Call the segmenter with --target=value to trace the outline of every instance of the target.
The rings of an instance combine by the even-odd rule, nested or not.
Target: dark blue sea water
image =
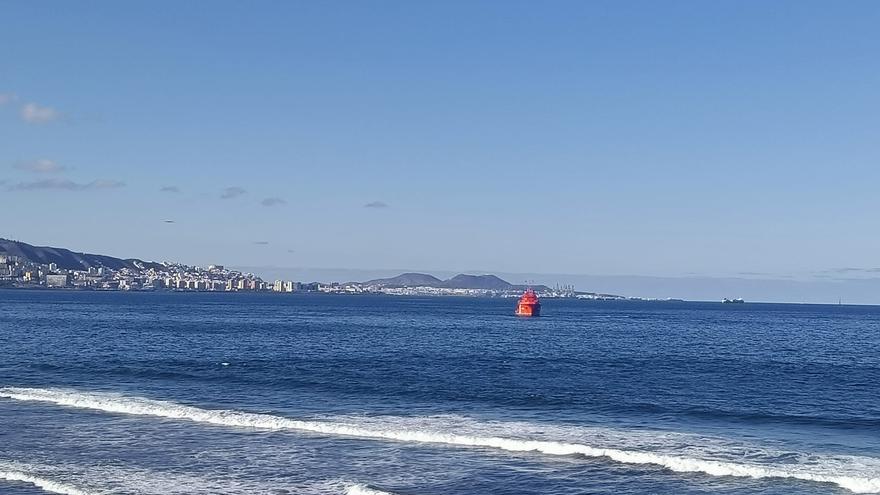
[[[698,303],[601,302],[545,300],[542,319],[513,318],[513,300],[353,296],[0,291],[0,493],[135,494],[666,494],[821,494],[880,493],[880,309],[876,307]]]

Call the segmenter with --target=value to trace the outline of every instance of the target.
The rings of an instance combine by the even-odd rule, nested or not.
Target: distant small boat
[[[744,299],[740,298],[731,299],[727,298],[723,298],[721,302],[725,304],[740,304],[745,302]]]
[[[541,305],[538,297],[532,288],[528,288],[521,297],[518,302],[517,307],[515,312],[516,316],[531,317],[536,317],[540,316]]]

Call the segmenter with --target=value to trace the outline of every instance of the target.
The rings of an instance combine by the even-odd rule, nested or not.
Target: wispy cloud
[[[257,245],[263,245],[261,246],[269,245],[269,241],[254,241],[254,244]]]
[[[880,273],[880,267],[842,267],[840,268],[834,268],[829,270],[825,270],[824,273],[850,274],[859,273]]]
[[[28,123],[38,124],[51,122],[58,119],[60,115],[58,111],[51,107],[45,106],[41,106],[35,103],[27,103],[21,107],[20,114],[22,120]]]
[[[221,193],[220,198],[223,199],[232,199],[240,196],[245,194],[246,190],[240,187],[234,186],[232,187],[228,187],[224,189]]]
[[[13,167],[20,170],[37,173],[54,174],[63,172],[67,168],[52,160],[46,159],[39,159],[37,160],[16,163]]]
[[[378,209],[391,207],[388,204],[382,201],[374,201],[364,205],[365,208],[374,208]]]
[[[180,189],[176,186],[164,186],[159,189],[160,192],[173,193],[179,193]]]
[[[262,200],[261,203],[263,206],[270,207],[283,205],[287,204],[287,201],[283,199],[275,197],[270,197]]]
[[[36,181],[26,182],[20,182],[7,187],[8,190],[17,191],[52,190],[82,191],[112,189],[124,187],[125,183],[120,181],[110,180],[96,180],[86,183],[78,183],[67,179],[51,178]]]
[[[842,281],[860,281],[874,279],[880,272],[880,267],[836,267],[812,272],[811,276],[816,279]]]
[[[8,103],[13,102],[17,100],[17,96],[15,94],[11,93],[0,93],[0,106],[4,105]]]

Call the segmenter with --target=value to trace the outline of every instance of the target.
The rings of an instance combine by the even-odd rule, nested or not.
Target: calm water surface
[[[696,303],[601,302],[545,300],[541,319],[518,319],[512,316],[514,300],[353,296],[0,291],[0,493],[137,494],[482,494],[839,494],[880,492],[880,307]]]

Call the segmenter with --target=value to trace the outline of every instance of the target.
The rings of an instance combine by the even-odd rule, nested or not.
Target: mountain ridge
[[[526,286],[512,284],[495,275],[489,274],[476,275],[468,274],[459,274],[446,280],[442,280],[430,274],[408,272],[394,277],[369,280],[363,283],[369,286],[392,287],[429,287],[453,289],[494,290],[498,291],[513,290],[523,290]],[[535,286],[539,290],[546,289],[546,286]]]
[[[0,238],[0,254],[19,257],[34,263],[45,264],[56,264],[60,269],[85,271],[91,268],[106,268],[114,270],[119,270],[124,268],[133,269],[143,269],[153,268],[158,269],[163,267],[162,263],[149,262],[134,258],[124,259],[105,255],[75,252],[69,249],[46,246],[35,246],[24,242]]]
[[[146,261],[135,258],[119,258],[106,255],[78,252],[65,248],[32,245],[21,241],[0,238],[0,255],[14,256],[30,262],[44,265],[55,264],[61,269],[79,271],[85,271],[91,268],[107,268],[113,270],[127,269],[136,270],[152,269],[160,270],[165,268],[165,264]],[[459,274],[445,280],[429,274],[414,272],[406,272],[394,277],[374,279],[363,283],[364,285],[384,287],[428,287],[450,289],[502,291],[515,291],[524,289],[528,286],[512,284],[494,274]],[[547,290],[546,285],[533,286],[537,290]]]

